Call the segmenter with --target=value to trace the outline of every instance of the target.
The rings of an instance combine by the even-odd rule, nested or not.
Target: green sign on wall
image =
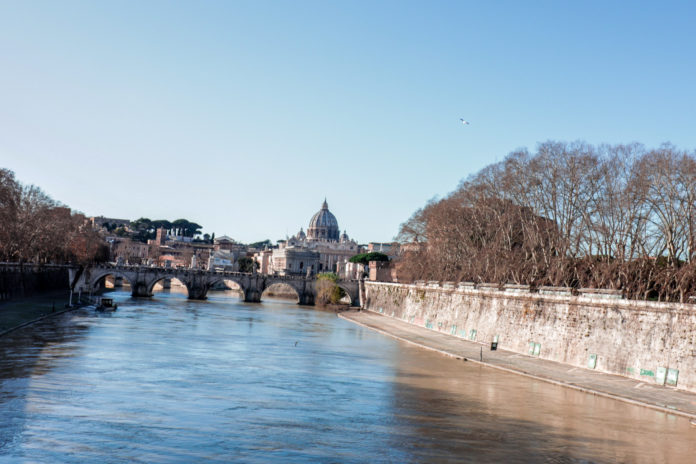
[[[540,343],[535,343],[534,348],[534,352],[532,353],[536,356],[538,356],[540,355],[540,351],[541,345]]]
[[[595,369],[597,362],[597,355],[595,354],[591,354],[589,357],[588,364],[588,368],[591,369]]]
[[[656,379],[656,383],[660,385],[664,385],[665,383],[666,378],[667,374],[667,369],[664,367],[659,367],[658,366],[657,371],[655,378]]]

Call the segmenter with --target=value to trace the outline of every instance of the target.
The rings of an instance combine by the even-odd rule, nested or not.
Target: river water
[[[326,313],[285,302],[241,303],[233,293],[212,293],[206,302],[188,301],[183,294],[163,292],[150,299],[131,299],[126,292],[113,292],[120,309],[105,315],[87,309],[68,313],[0,338],[0,462],[81,463],[169,462],[330,463],[488,462],[561,463],[607,462],[696,463],[696,430],[686,419],[590,395],[446,357],[399,342]]]

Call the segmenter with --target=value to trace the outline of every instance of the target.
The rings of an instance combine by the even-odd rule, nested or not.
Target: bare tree
[[[581,142],[568,143],[549,141],[539,145],[536,153],[520,150],[513,152],[501,162],[490,165],[461,183],[458,189],[443,199],[430,201],[402,225],[397,239],[403,244],[404,253],[399,264],[399,276],[408,279],[468,280],[620,288],[630,297],[681,301],[696,292],[694,260],[696,256],[696,154],[680,151],[668,144],[649,152],[640,144],[592,146]]]
[[[16,181],[12,172],[6,169],[0,169],[0,259],[22,263],[27,262],[37,263],[79,261],[84,262],[103,258],[104,240],[88,226],[84,216],[72,213],[70,209],[56,202],[39,188],[32,185],[23,185]]]

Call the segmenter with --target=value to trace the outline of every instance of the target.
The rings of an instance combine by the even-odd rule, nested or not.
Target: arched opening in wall
[[[342,291],[343,289],[344,296],[339,300],[338,304],[344,304],[350,306],[352,306],[352,299],[350,295],[350,292],[345,288],[339,285],[337,285]]]
[[[265,289],[262,294],[261,297],[262,300],[269,300],[267,299],[279,300],[297,303],[299,302],[299,296],[297,292],[291,285],[283,283],[274,283]]]
[[[107,273],[95,280],[93,287],[97,293],[118,291],[131,292],[131,282],[124,276],[118,273]]]
[[[242,287],[236,282],[232,280],[228,279],[222,279],[215,282],[212,287],[208,291],[208,297],[215,296],[223,297],[242,298],[244,297],[244,291]]]
[[[150,291],[153,295],[157,293],[163,294],[167,294],[180,295],[186,297],[188,296],[188,290],[186,286],[183,282],[176,278],[172,277],[163,277],[153,283]]]

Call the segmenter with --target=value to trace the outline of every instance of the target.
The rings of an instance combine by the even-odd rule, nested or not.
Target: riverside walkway
[[[562,386],[638,405],[689,418],[696,426],[696,394],[669,387],[660,386],[624,377],[568,365],[500,349],[491,352],[490,346],[456,337],[414,325],[369,311],[348,311],[339,314],[340,317],[397,339],[453,357]]]

